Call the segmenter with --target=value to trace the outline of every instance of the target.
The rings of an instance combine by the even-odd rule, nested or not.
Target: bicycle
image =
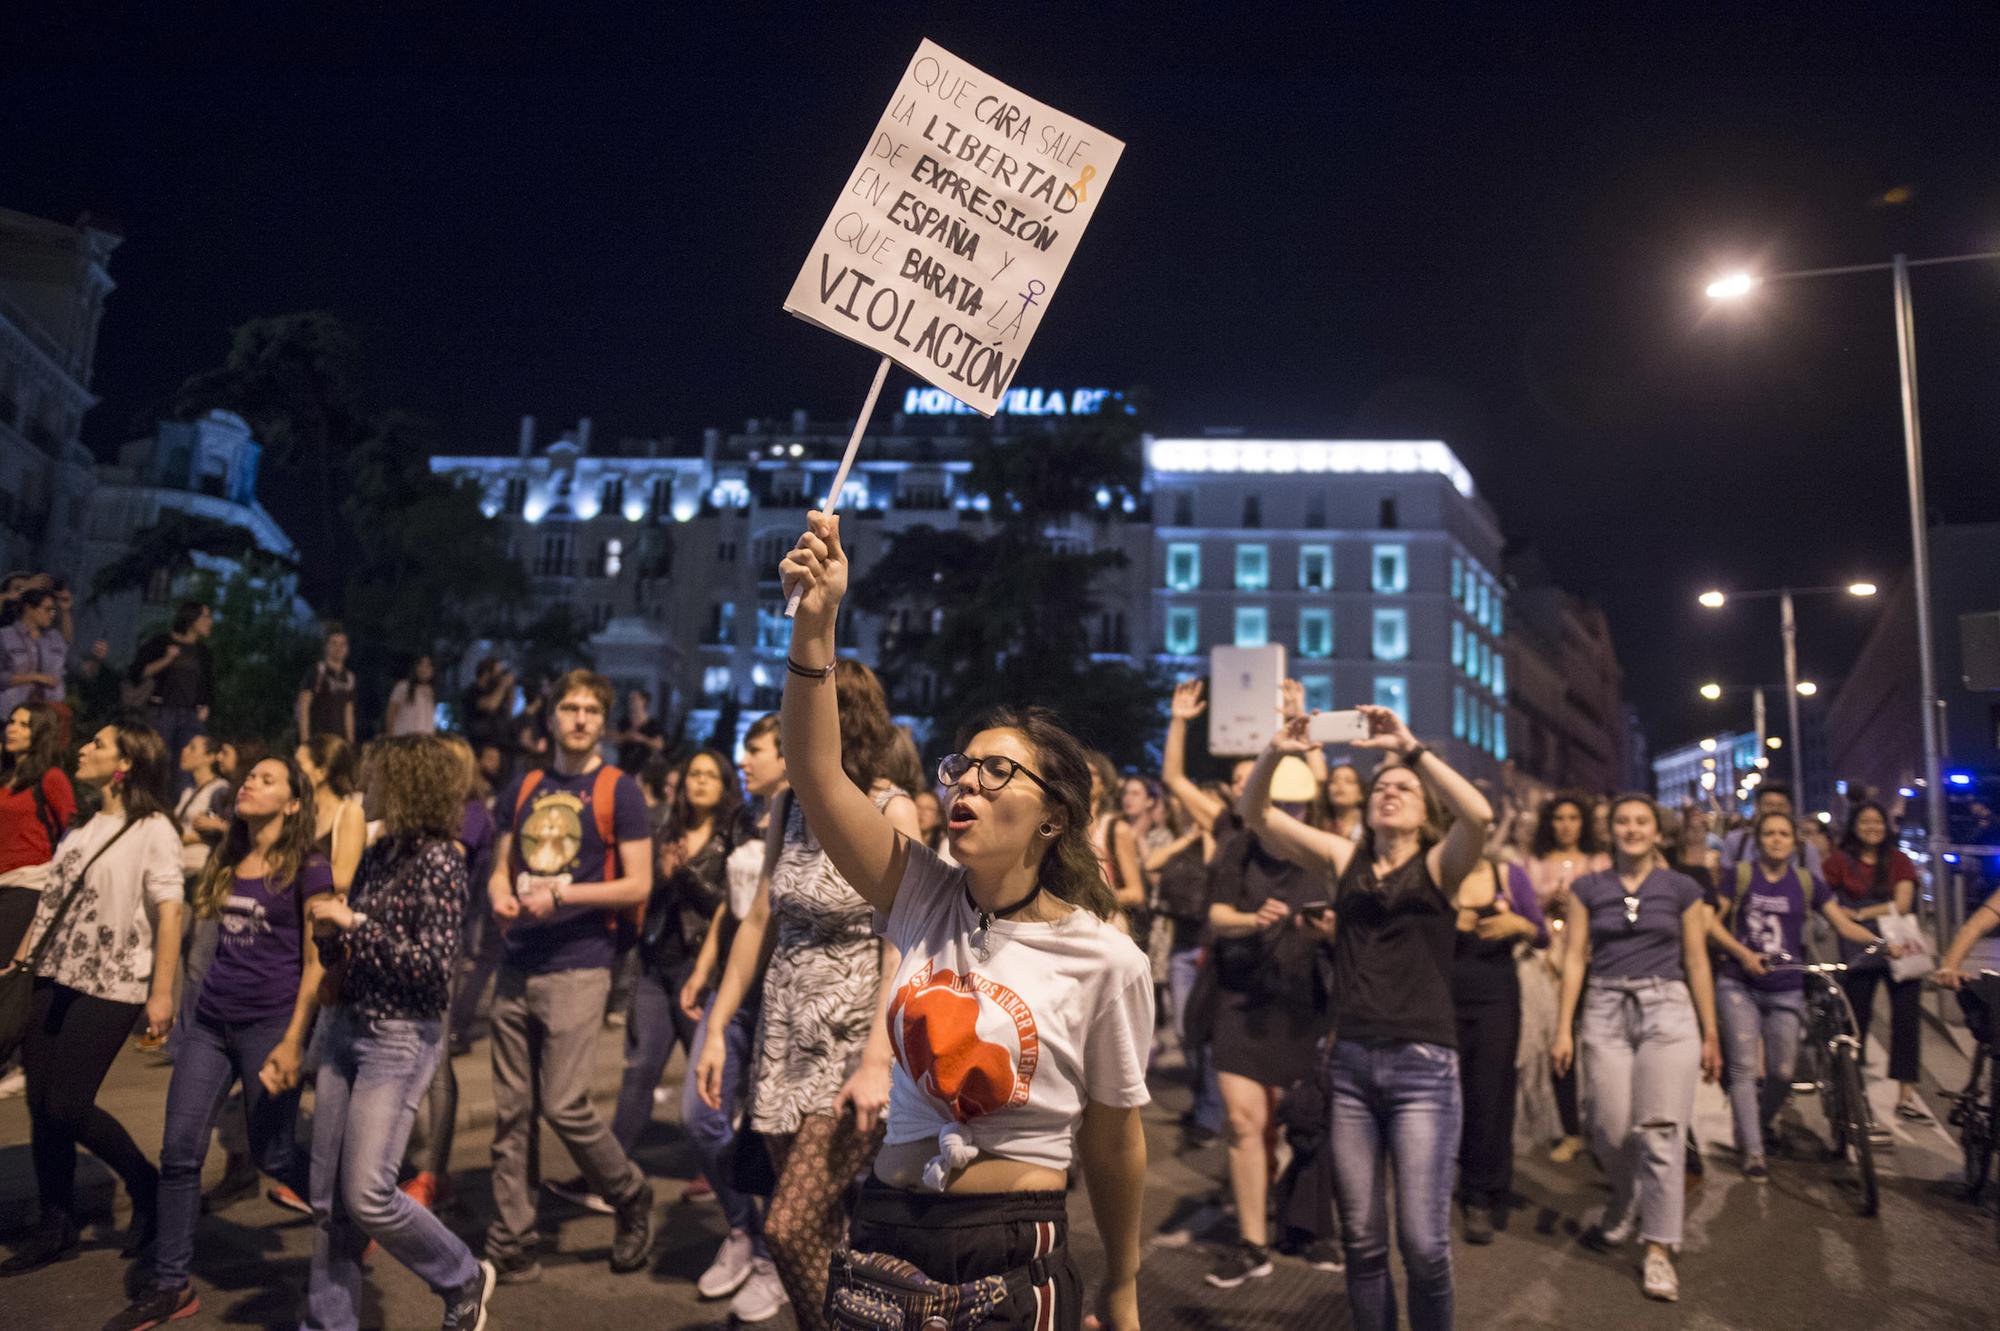
[[[1879,1211],[1879,1191],[1871,1137],[1874,1126],[1862,1075],[1863,1049],[1850,1002],[1836,977],[1850,969],[1847,963],[1802,963],[1792,961],[1782,952],[1767,964],[1767,973],[1794,972],[1803,975],[1807,1011],[1802,1045],[1821,1054],[1815,1073],[1822,1107],[1831,1132],[1831,1143],[1823,1158],[1830,1161],[1851,1157],[1856,1173],[1856,1206],[1861,1217],[1874,1217]]]
[[[1969,1078],[1962,1091],[1942,1093],[1953,1104],[1946,1123],[1957,1130],[1964,1160],[1963,1198],[1976,1203],[1986,1184],[1995,1152],[2000,1112],[2000,972],[1984,970],[1968,978],[1957,994],[1968,1026],[1976,1041]]]

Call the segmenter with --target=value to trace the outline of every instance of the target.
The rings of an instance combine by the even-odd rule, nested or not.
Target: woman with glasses
[[[779,1177],[764,1219],[764,1239],[802,1329],[823,1328],[829,1261],[846,1234],[845,1191],[878,1148],[881,1112],[889,1099],[892,1051],[884,1016],[897,954],[875,936],[872,903],[856,890],[823,838],[823,821],[789,794],[771,820],[779,848],[767,881],[738,927],[708,1021],[697,1069],[702,1100],[719,1108],[728,1056],[726,1031],[762,975],[749,1125],[763,1137]],[[919,838],[915,807],[908,793],[887,779],[897,733],[878,679],[864,665],[845,659],[830,669],[831,689],[840,695],[836,775],[899,834]]]
[[[1644,1242],[1643,1290],[1651,1298],[1674,1302],[1679,1290],[1671,1253],[1681,1243],[1684,1209],[1683,1138],[1692,1115],[1696,1077],[1715,1081],[1722,1064],[1707,941],[1709,913],[1695,881],[1666,867],[1661,851],[1663,823],[1657,806],[1645,795],[1629,794],[1612,801],[1609,812],[1614,866],[1576,879],[1569,893],[1561,1003],[1551,1056],[1557,1074],[1569,1070],[1580,1038],[1595,1156],[1610,1175],[1613,1192],[1601,1221],[1585,1237],[1593,1247],[1618,1248],[1636,1236]],[[1581,1026],[1573,1027],[1581,1001]]]
[[[1297,914],[1298,925],[1332,941],[1336,1034],[1329,1053],[1332,1149],[1346,1256],[1348,1300],[1357,1328],[1384,1331],[1397,1325],[1397,1307],[1388,1258],[1387,1193],[1394,1177],[1398,1245],[1408,1274],[1409,1323],[1415,1329],[1450,1327],[1454,1298],[1449,1226],[1452,1184],[1464,1118],[1451,981],[1459,911],[1492,903],[1492,881],[1460,888],[1479,864],[1493,810],[1478,789],[1420,743],[1393,710],[1361,706],[1370,733],[1353,747],[1385,751],[1395,759],[1377,770],[1367,790],[1362,835],[1358,841],[1318,829],[1272,806],[1272,778],[1284,756],[1313,749],[1304,715],[1292,715],[1256,762],[1239,805],[1245,823],[1285,855],[1331,878],[1327,909],[1296,913],[1280,902],[1270,903],[1275,922]]]
[[[1140,1119],[1155,1000],[1145,955],[1109,921],[1117,909],[1091,844],[1091,772],[1086,752],[1045,710],[1000,711],[967,732],[940,766],[954,867],[893,826],[842,775],[840,742],[846,703],[829,684],[836,614],[849,574],[836,519],[816,513],[782,567],[785,582],[801,590],[783,709],[784,744],[793,789],[833,860],[879,914],[886,939],[900,954],[889,1021],[896,1059],[886,1142],[857,1206],[849,1249],[840,1256],[829,1307],[891,1306],[911,1317],[910,1282],[950,1286],[994,1328],[1077,1328],[1084,1316],[1082,1283],[1067,1247],[1067,1190],[1073,1165],[1082,1171],[1107,1255],[1097,1314],[1112,1331],[1135,1331],[1145,1145]]]

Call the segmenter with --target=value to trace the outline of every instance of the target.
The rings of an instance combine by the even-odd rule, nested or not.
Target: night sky
[[[765,23],[692,12],[596,18],[580,3],[544,12],[487,4],[477,24],[273,5],[231,20],[174,13],[155,24],[0,19],[0,204],[66,221],[87,210],[123,227],[85,437],[102,452],[142,432],[184,376],[223,358],[230,326],[257,315],[326,307],[365,340],[369,400],[436,418],[457,451],[510,450],[521,413],[556,428],[590,414],[598,436],[677,435],[805,407],[818,419],[852,415],[872,370],[872,355],[781,313],[784,291],[920,36],[1127,141],[1125,157],[1015,383],[1150,388],[1162,430],[1447,439],[1516,540],[1534,544],[1563,584],[1603,604],[1654,747],[1747,718],[1694,697],[1701,679],[1767,683],[1781,676],[1774,605],[1698,611],[1699,589],[1895,580],[1908,555],[1889,277],[1883,274],[1776,285],[1738,312],[1709,308],[1700,287],[1725,267],[1801,268],[2000,249],[2000,56],[1991,19],[1820,14],[1751,28],[1619,16],[1617,28],[1521,27],[1510,13],[1405,24],[1380,5],[1181,21],[1175,8],[843,7]],[[2000,262],[1917,272],[1914,287],[1930,503],[1940,521],[2000,518]],[[1868,625],[1861,605],[1802,603],[1801,672],[1833,687]]]

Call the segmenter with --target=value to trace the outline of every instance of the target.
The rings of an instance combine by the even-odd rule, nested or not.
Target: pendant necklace
[[[976,956],[982,963],[991,959],[990,927],[994,919],[1008,919],[1019,913],[1038,898],[1043,888],[1038,880],[1031,892],[1016,902],[1006,907],[990,911],[979,907],[972,897],[968,885],[966,889],[966,899],[976,915],[976,922],[972,937],[972,945]]]

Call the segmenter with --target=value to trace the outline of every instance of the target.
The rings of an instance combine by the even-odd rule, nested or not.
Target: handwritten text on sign
[[[1122,152],[1122,142],[1002,84],[926,40],[921,44],[786,299],[784,309],[888,356],[989,417],[996,411]]]

